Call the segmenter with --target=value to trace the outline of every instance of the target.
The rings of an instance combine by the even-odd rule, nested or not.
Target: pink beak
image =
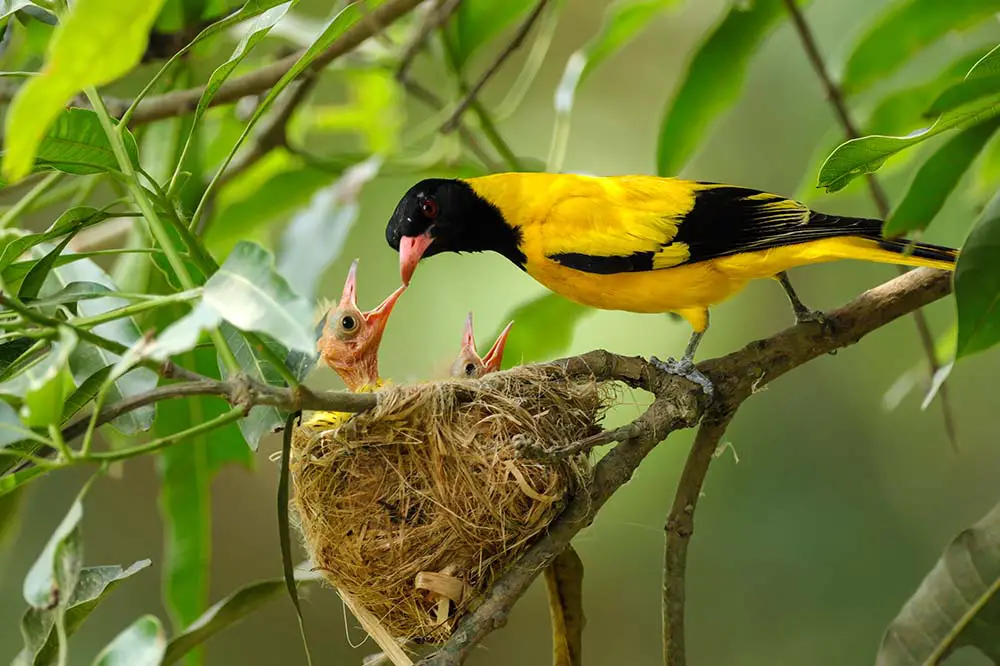
[[[400,240],[399,253],[400,251],[400,273],[402,281],[404,285],[409,285],[411,279],[417,265],[429,246],[433,241],[428,231],[418,236],[403,236]]]
[[[502,331],[494,344],[489,351],[483,358],[484,367],[486,372],[494,372],[500,370],[502,362],[504,351],[508,336],[514,322],[510,321]],[[471,325],[471,316],[470,318],[470,327]]]

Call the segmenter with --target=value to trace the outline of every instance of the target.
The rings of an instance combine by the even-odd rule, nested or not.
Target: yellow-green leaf
[[[3,176],[11,181],[18,181],[31,171],[39,144],[49,127],[74,95],[88,87],[106,84],[126,74],[140,61],[148,40],[148,32],[164,0],[75,0],[55,31],[49,46],[45,65],[40,74],[28,80],[13,98],[6,118],[5,133],[7,148],[2,167]]]

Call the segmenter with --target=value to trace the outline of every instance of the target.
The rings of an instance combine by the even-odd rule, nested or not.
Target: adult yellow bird
[[[358,308],[356,298],[357,261],[353,261],[339,303],[328,313],[317,347],[321,358],[341,377],[350,392],[370,392],[381,388],[384,383],[379,374],[378,363],[378,351],[389,316],[398,299],[406,289],[405,285],[397,289],[373,310],[364,313]],[[348,412],[315,412],[302,426],[313,431],[321,431],[337,427],[350,417]]]
[[[498,252],[548,288],[572,300],[596,308],[646,313],[676,312],[690,323],[694,332],[681,360],[652,361],[669,372],[690,378],[711,393],[711,384],[694,368],[693,356],[709,324],[709,308],[739,291],[751,279],[776,278],[783,285],[799,321],[815,320],[822,315],[802,305],[784,272],[798,266],[843,259],[851,259],[953,270],[958,252],[950,248],[883,237],[881,220],[830,215],[812,211],[800,202],[761,191],[715,183],[637,175],[606,177],[540,173],[502,173],[471,179],[426,179],[413,186],[400,200],[386,227],[387,243],[400,253],[401,278],[407,285],[420,259],[444,252]]]

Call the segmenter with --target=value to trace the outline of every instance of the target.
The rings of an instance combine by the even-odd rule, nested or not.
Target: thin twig
[[[462,0],[440,0],[426,15],[421,25],[409,43],[405,48],[395,75],[397,81],[403,83],[406,79],[410,68],[425,44],[431,33],[444,25],[458,8]]]
[[[735,414],[735,409],[719,409],[714,405],[701,424],[685,464],[665,527],[665,540],[662,593],[663,662],[665,666],[686,666],[685,632],[686,566],[688,546],[694,530],[694,515],[704,481],[718,444]]]
[[[549,0],[540,0],[519,27],[513,38],[497,56],[475,84],[470,87],[463,98],[446,121],[442,124],[441,131],[446,134],[455,129],[459,120],[464,113],[475,100],[482,89],[486,84],[499,70],[515,51],[519,49],[548,4]]]
[[[860,138],[860,132],[852,117],[840,86],[834,81],[827,67],[814,35],[800,8],[795,0],[784,0],[806,54],[825,91],[827,97],[848,139]],[[927,320],[922,312],[917,311],[913,315],[922,347],[929,363],[929,377],[933,378],[939,372],[940,364],[937,358],[935,342]],[[946,434],[953,449],[957,454],[958,450],[957,429],[947,384],[943,383],[938,390]],[[866,179],[871,197],[881,218],[886,220],[892,211],[888,196],[875,174],[868,173]],[[900,274],[907,272],[907,268],[900,266],[896,268]]]
[[[423,0],[389,0],[370,11],[369,20],[358,21],[333,42],[310,66],[305,72],[318,72],[337,58],[351,52],[376,33],[377,26],[388,26],[415,8]],[[246,96],[260,93],[269,90],[286,74],[306,51],[302,50],[264,67],[225,82],[211,101],[211,107],[234,102]],[[145,99],[140,103],[131,120],[132,126],[193,112],[204,91],[204,86],[172,92]]]
[[[655,398],[649,408],[634,422],[634,435],[605,455],[594,469],[593,481],[585,492],[578,493],[541,539],[529,548],[487,592],[475,611],[464,617],[443,647],[420,662],[419,666],[459,666],[488,634],[503,625],[513,604],[523,595],[537,575],[561,553],[579,531],[590,524],[603,505],[626,482],[649,453],[674,430],[696,426],[710,405],[699,387],[686,380],[660,372],[642,358],[620,356],[604,351],[596,351],[550,364],[566,375],[592,378],[599,381],[616,380],[653,392]],[[912,271],[864,293],[840,309],[827,313],[828,326],[797,325],[721,358],[704,361],[697,368],[714,382],[716,403],[734,409],[763,386],[809,361],[860,341],[863,336],[952,292],[949,272],[923,268]]]

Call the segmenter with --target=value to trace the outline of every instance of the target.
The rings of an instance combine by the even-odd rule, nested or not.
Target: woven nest
[[[598,432],[607,397],[598,383],[572,381],[532,368],[519,368],[474,381],[456,380],[389,388],[375,409],[355,416],[336,429],[317,434],[300,428],[294,433],[291,468],[299,526],[313,563],[335,587],[369,612],[394,639],[419,643],[442,643],[451,633],[458,619],[476,605],[477,598],[562,511],[571,492],[590,474],[585,456],[549,460],[523,455],[524,441],[543,449],[567,445]]]

